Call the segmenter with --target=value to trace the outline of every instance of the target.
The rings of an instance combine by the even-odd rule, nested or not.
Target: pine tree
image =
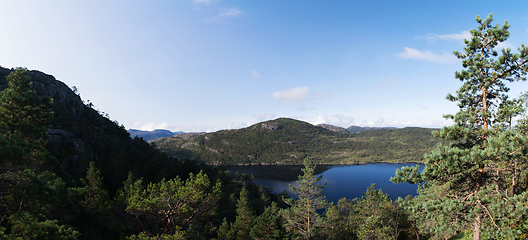
[[[506,82],[525,81],[528,70],[528,48],[523,45],[518,49],[519,53],[513,54],[510,49],[502,49],[500,56],[496,49],[498,44],[505,41],[509,35],[509,25],[506,21],[503,26],[492,26],[493,19],[491,14],[484,20],[477,16],[478,29],[471,29],[472,38],[465,41],[465,53],[453,52],[462,62],[463,70],[455,73],[455,77],[464,83],[455,96],[449,94],[446,99],[457,102],[460,109],[455,115],[448,114],[443,117],[453,120],[455,124],[433,134],[438,137],[453,142],[448,146],[439,146],[430,154],[425,154],[425,169],[420,174],[417,167],[399,169],[392,181],[401,182],[421,183],[422,188],[418,190],[419,196],[415,197],[406,208],[417,222],[418,226],[424,233],[428,232],[437,236],[447,237],[463,232],[473,232],[473,239],[490,238],[518,238],[524,234],[519,230],[526,216],[527,208],[524,203],[528,200],[528,196],[524,189],[519,189],[520,173],[527,170],[528,138],[517,129],[511,126],[511,117],[522,112],[513,101],[508,100]]]
[[[117,202],[127,204],[125,211],[129,214],[128,218],[137,224],[139,231],[149,236],[168,235],[175,235],[180,236],[183,232],[188,231],[192,224],[198,224],[200,218],[207,216],[214,213],[215,202],[218,198],[220,187],[220,183],[213,185],[206,174],[202,172],[195,175],[191,173],[186,181],[182,181],[179,177],[169,180],[164,179],[158,183],[149,183],[145,189],[142,180],[131,181],[130,176],[126,184],[117,196]]]
[[[79,233],[62,224],[57,219],[65,220],[70,216],[71,212],[66,212],[71,206],[67,196],[67,190],[63,181],[54,173],[47,170],[57,169],[57,162],[45,149],[48,139],[46,126],[52,119],[52,103],[50,98],[37,96],[31,89],[32,82],[27,75],[27,70],[23,68],[18,68],[6,78],[8,82],[8,88],[3,91],[0,97],[0,211],[0,234],[8,238],[33,239],[75,239]]]
[[[267,206],[262,214],[256,217],[254,226],[250,230],[251,239],[273,240],[271,239],[287,239],[287,235],[283,226],[283,219],[280,214],[280,209],[276,202],[272,202],[270,206]]]
[[[112,201],[108,192],[104,185],[100,171],[96,168],[94,163],[90,162],[85,178],[81,178],[80,181],[84,186],[69,189],[72,196],[77,198],[76,203],[85,211],[82,211],[83,217],[78,219],[83,222],[80,224],[83,228],[83,237],[89,238],[98,237],[109,231],[108,226],[111,224],[117,224],[116,219],[112,219],[113,215],[112,207],[116,205]],[[105,237],[110,238],[110,235]]]
[[[367,189],[364,196],[356,201],[354,205],[356,212],[355,216],[353,217],[357,227],[357,233],[358,239],[397,239],[401,230],[401,226],[399,226],[402,211],[392,201],[389,196],[380,189],[376,189],[376,184],[372,184]]]
[[[323,194],[323,189],[326,184],[321,185],[318,181],[322,178],[322,176],[316,177],[314,174],[315,166],[309,158],[305,158],[304,161],[303,176],[299,176],[298,187],[290,186],[290,191],[294,194],[298,194],[299,199],[295,200],[290,198],[284,199],[285,203],[292,206],[291,207],[283,211],[283,216],[286,220],[285,227],[299,237],[306,239],[311,239],[317,236],[317,229],[324,226],[322,217],[317,212],[318,209],[323,209],[329,206],[328,202]]]
[[[248,197],[248,193],[245,187],[243,187],[240,193],[240,197],[237,203],[237,210],[236,208],[237,216],[235,221],[232,225],[232,230],[237,237],[237,239],[249,239],[250,232],[252,227],[253,227],[255,215]]]
[[[46,126],[52,119],[53,115],[52,108],[52,101],[47,97],[39,97],[31,88],[32,83],[27,74],[27,70],[23,68],[18,68],[6,78],[9,87],[2,92],[0,99],[0,139],[2,171],[15,171],[28,168],[34,170],[39,170],[48,161],[52,161],[51,157],[45,149],[48,138],[48,134]]]

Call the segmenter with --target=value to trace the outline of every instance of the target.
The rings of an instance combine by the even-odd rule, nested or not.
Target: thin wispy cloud
[[[279,100],[283,102],[289,103],[290,102],[300,102],[308,100],[309,87],[297,87],[295,88],[290,89],[283,91],[279,91],[273,92],[270,96],[271,98]]]
[[[299,111],[309,111],[316,110],[316,108],[312,106],[309,106],[303,103],[300,104],[295,108]]]
[[[217,23],[222,22],[228,19],[234,19],[244,13],[244,12],[237,8],[228,8],[226,9],[222,9],[218,14],[218,15],[213,16],[206,19],[207,22],[215,22]]]
[[[262,76],[255,70],[251,70],[250,72],[252,77],[256,78],[260,78]]]
[[[213,2],[212,0],[191,0],[195,3],[202,4],[209,4]]]
[[[466,39],[471,39],[471,33],[466,30],[459,33],[451,34],[446,34],[442,35],[438,34],[430,33],[425,36],[421,36],[415,37],[418,39],[425,39],[428,43],[432,43],[438,40],[445,41],[456,41]]]
[[[392,73],[390,78],[384,81],[372,81],[375,88],[381,89],[385,89],[397,87],[405,85],[405,82],[401,81],[399,75],[394,73]]]
[[[431,62],[436,63],[440,63],[447,64],[456,62],[459,60],[451,53],[444,53],[440,55],[431,52],[430,50],[422,51],[415,49],[407,47],[404,47],[404,51],[399,53],[398,54],[397,56],[404,59],[409,59],[422,60]]]
[[[225,9],[220,12],[218,16],[221,17],[235,18],[244,13],[237,8],[231,8],[229,9]]]
[[[382,89],[387,89],[400,86],[405,85],[405,83],[401,81],[389,80],[381,82],[375,82],[373,83],[375,88]]]

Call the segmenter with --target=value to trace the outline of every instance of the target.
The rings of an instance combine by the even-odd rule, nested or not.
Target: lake
[[[344,197],[348,199],[360,198],[372,183],[376,183],[376,188],[380,188],[393,199],[400,197],[404,198],[408,195],[416,196],[417,185],[405,183],[399,184],[394,184],[388,180],[395,175],[395,170],[404,166],[413,166],[418,165],[415,163],[374,163],[376,164],[354,165],[317,165],[315,172],[316,176],[324,175],[320,182],[327,184],[323,191],[328,200],[337,204],[338,200]],[[269,188],[273,188],[275,192],[281,192],[288,189],[290,184],[296,185],[296,181],[299,175],[303,174],[301,170],[302,166],[283,166],[281,165],[267,166],[254,165],[250,166],[238,166],[225,166],[229,171],[234,172],[238,171],[254,176],[254,182]],[[418,164],[421,171],[425,165]]]

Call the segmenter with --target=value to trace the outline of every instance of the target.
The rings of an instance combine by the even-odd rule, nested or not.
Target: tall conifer
[[[306,239],[311,239],[317,235],[317,229],[324,225],[321,217],[317,212],[318,209],[323,209],[329,206],[328,202],[323,194],[323,189],[326,184],[321,185],[318,181],[322,178],[322,176],[316,177],[314,173],[315,165],[309,158],[305,158],[304,161],[303,176],[299,176],[298,187],[290,186],[290,192],[298,195],[298,200],[288,198],[283,200],[291,207],[283,211],[283,215],[287,222],[286,228],[295,233],[298,237]]]
[[[62,180],[53,173],[48,171],[57,166],[57,162],[45,149],[48,140],[47,125],[52,120],[52,103],[49,97],[39,97],[31,88],[32,83],[25,68],[18,68],[7,77],[8,88],[3,91],[0,97],[0,230],[0,236],[15,239],[75,239],[79,233],[60,223],[58,219],[64,219],[70,217],[63,213],[70,203],[67,198],[65,185]]]
[[[448,94],[447,99],[458,103],[460,110],[454,115],[448,114],[443,117],[453,120],[454,126],[445,127],[434,135],[452,142],[449,146],[439,146],[430,154],[425,154],[425,169],[420,174],[417,167],[409,168],[405,167],[397,171],[393,181],[400,182],[422,183],[419,193],[407,208],[423,232],[446,237],[463,232],[472,232],[473,239],[490,238],[517,238],[524,234],[520,229],[526,216],[526,209],[525,203],[528,199],[525,189],[518,189],[519,172],[526,171],[527,147],[528,139],[516,129],[511,127],[511,116],[521,112],[513,107],[515,101],[509,102],[507,82],[524,81],[528,70],[528,48],[523,45],[518,49],[519,53],[512,53],[510,49],[502,49],[501,53],[497,53],[497,46],[509,37],[509,25],[506,21],[503,26],[492,26],[493,19],[491,13],[486,19],[476,18],[479,28],[470,30],[472,38],[464,41],[466,45],[464,53],[454,52],[457,57],[462,60],[463,70],[454,74],[463,84],[456,95]]]

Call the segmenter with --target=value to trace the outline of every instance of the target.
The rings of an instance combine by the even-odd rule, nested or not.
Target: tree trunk
[[[487,114],[488,107],[487,104],[487,89],[484,87],[481,88],[482,93],[482,97],[483,111],[482,109],[483,115],[485,115]],[[483,116],[484,126],[483,126],[485,130],[488,130],[488,121],[489,119],[487,117]]]
[[[516,160],[514,160],[512,178],[512,196],[516,195],[517,191],[517,186],[516,181],[517,181],[516,177],[517,173],[516,169],[517,165],[516,162],[517,164]]]
[[[480,240],[480,234],[479,230],[481,223],[481,221],[480,216],[477,215],[476,219],[475,219],[473,235],[473,240]]]

